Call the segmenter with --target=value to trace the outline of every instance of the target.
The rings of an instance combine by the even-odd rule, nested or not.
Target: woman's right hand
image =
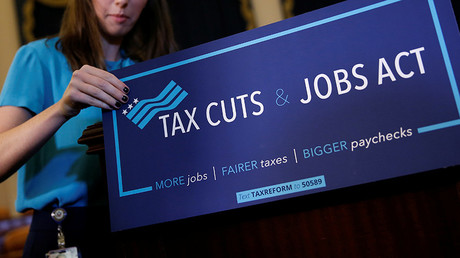
[[[61,112],[67,119],[78,115],[81,110],[90,106],[93,106],[105,109],[116,109],[120,108],[122,104],[128,102],[128,96],[126,95],[129,91],[129,88],[114,75],[104,70],[88,65],[83,65],[80,69],[73,72],[71,80],[61,100],[58,102]]]

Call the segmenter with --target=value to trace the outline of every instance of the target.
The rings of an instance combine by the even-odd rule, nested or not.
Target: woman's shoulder
[[[15,59],[20,64],[25,63],[34,63],[41,66],[46,67],[66,67],[67,62],[65,57],[59,49],[58,51],[59,43],[59,38],[55,37],[56,38],[49,38],[37,40],[26,44],[20,47],[16,54]]]
[[[50,58],[51,56],[49,55],[62,55],[62,54],[57,48],[57,44],[59,39],[58,37],[55,37],[51,38],[45,38],[30,42],[20,47],[19,51],[17,52],[24,54],[30,54],[32,53],[37,54],[46,58]]]

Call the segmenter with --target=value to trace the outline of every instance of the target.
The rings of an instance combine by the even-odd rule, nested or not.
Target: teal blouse
[[[29,209],[42,209],[48,206],[56,206],[79,207],[97,204],[104,200],[103,196],[95,194],[100,186],[102,175],[97,155],[85,155],[86,147],[76,143],[85,128],[101,120],[101,110],[91,106],[81,111],[79,115],[71,119],[59,129],[57,133],[18,171],[18,191],[16,203],[16,210],[21,211]],[[58,101],[62,96],[72,76],[72,71],[65,57],[55,46],[58,38],[52,38],[35,41],[21,47],[16,54],[9,71],[0,96],[0,106],[15,106],[25,108],[37,114]],[[115,62],[107,62],[108,71],[134,64],[130,58],[123,58]]]

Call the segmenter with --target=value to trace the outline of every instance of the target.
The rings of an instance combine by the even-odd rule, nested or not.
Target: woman
[[[128,99],[129,88],[108,71],[124,67],[134,63],[170,53],[175,47],[171,25],[165,0],[74,0],[69,3],[64,15],[59,37],[35,41],[20,48],[11,66],[0,97],[0,180],[6,179],[18,169],[18,196],[16,207],[18,211],[34,209],[34,217],[24,253],[24,257],[43,257],[50,249],[57,249],[57,227],[62,226],[66,247],[75,245],[84,256],[108,255],[114,248],[112,236],[109,232],[106,195],[99,165],[95,157],[85,155],[85,147],[77,145],[77,140],[87,126],[101,120],[101,109],[119,109]],[[67,214],[62,223],[56,218],[56,208],[64,208]],[[54,211],[54,221],[50,215]]]

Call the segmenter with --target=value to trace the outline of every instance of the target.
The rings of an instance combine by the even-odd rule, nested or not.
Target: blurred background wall
[[[0,3],[0,65],[0,91],[1,89],[9,66],[20,43],[15,8],[13,0],[2,0]],[[12,214],[14,214],[14,202],[16,198],[16,176],[13,176],[6,181],[0,184],[0,206],[8,207]]]

